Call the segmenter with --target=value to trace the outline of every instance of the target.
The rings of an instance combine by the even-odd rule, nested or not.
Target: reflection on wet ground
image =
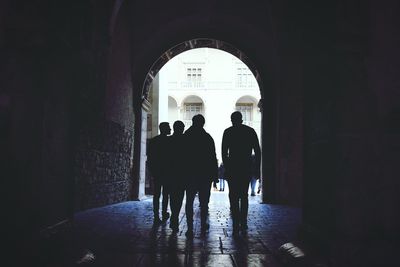
[[[76,215],[73,229],[58,237],[56,244],[63,248],[51,257],[44,257],[46,262],[59,263],[55,266],[205,266],[280,266],[275,256],[280,245],[295,239],[297,227],[300,222],[300,209],[283,206],[260,204],[260,196],[249,196],[249,228],[247,233],[243,233],[238,236],[232,237],[232,232],[228,198],[227,192],[212,191],[209,207],[210,229],[205,235],[200,233],[200,215],[197,198],[195,202],[195,224],[194,239],[189,239],[185,237],[186,225],[184,209],[181,210],[179,232],[175,233],[169,228],[169,222],[153,228],[152,205],[151,198],[141,201],[132,201],[81,212]]]

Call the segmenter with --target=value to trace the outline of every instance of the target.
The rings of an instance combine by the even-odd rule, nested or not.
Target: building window
[[[236,86],[239,87],[253,87],[254,85],[254,81],[253,76],[251,72],[248,68],[242,67],[238,68],[237,69]]]
[[[186,69],[186,80],[188,84],[189,87],[200,87],[202,84],[202,68],[191,67]]]
[[[184,120],[191,120],[194,115],[198,114],[202,114],[203,110],[203,104],[201,103],[185,103],[184,106]]]
[[[247,125],[252,126],[253,116],[253,104],[251,103],[237,103],[236,106],[236,111],[240,111],[242,113],[243,123],[243,124]]]

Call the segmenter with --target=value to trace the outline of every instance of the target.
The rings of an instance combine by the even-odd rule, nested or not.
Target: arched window
[[[237,100],[235,107],[236,111],[240,111],[242,113],[243,119],[243,124],[253,127],[254,127],[254,121],[258,121],[258,116],[256,106],[257,108],[257,101],[254,97],[250,96],[243,96]]]
[[[201,98],[197,96],[189,96],[184,99],[183,104],[183,120],[185,124],[186,127],[190,127],[192,124],[192,117],[195,115],[199,114],[203,114],[204,116],[204,107],[203,102]]]
[[[191,120],[194,115],[198,114],[202,114],[203,112],[203,104],[201,103],[185,103],[184,106],[184,119],[187,120]]]
[[[257,83],[253,74],[247,66],[242,62],[237,62],[236,73],[236,87],[241,88],[247,88],[254,87],[258,84]]]
[[[243,123],[247,125],[252,126],[253,116],[254,103],[236,103],[236,110],[241,112],[243,117]]]

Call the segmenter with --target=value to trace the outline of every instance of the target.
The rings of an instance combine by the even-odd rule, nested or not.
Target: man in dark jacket
[[[199,196],[201,220],[201,229],[202,233],[205,233],[209,226],[207,222],[208,212],[208,202],[209,202],[211,186],[212,182],[218,178],[218,168],[215,150],[215,146],[213,138],[204,130],[205,118],[199,114],[192,118],[193,125],[185,132],[185,139],[187,146],[187,150],[190,151],[190,159],[189,157],[186,164],[187,170],[187,178],[185,187],[186,193],[186,213],[188,229],[185,236],[192,237],[193,235],[193,204],[196,193],[198,192]]]
[[[164,222],[169,218],[169,214],[167,211],[169,195],[167,181],[168,183],[169,165],[169,154],[171,150],[170,145],[170,138],[168,135],[170,134],[171,130],[168,122],[161,122],[159,126],[160,134],[151,139],[149,143],[147,156],[147,160],[149,171],[153,178],[154,188],[153,202],[154,222],[155,226],[156,225],[162,222],[159,217],[159,200],[162,189],[162,218]]]
[[[171,143],[170,164],[170,170],[171,170],[169,175],[170,179],[170,201],[171,211],[170,228],[176,233],[179,229],[179,215],[181,208],[184,195],[184,180],[186,172],[185,171],[185,157],[187,156],[185,152],[185,145],[183,132],[185,126],[183,122],[178,120],[174,122],[173,126],[174,132],[170,139]]]
[[[229,195],[231,206],[233,225],[233,233],[237,234],[239,229],[244,231],[248,228],[247,224],[248,204],[248,193],[249,183],[252,176],[252,163],[251,156],[254,149],[255,159],[254,169],[259,172],[260,168],[261,154],[258,138],[256,133],[253,128],[242,124],[242,114],[237,111],[231,114],[232,126],[228,128],[224,131],[222,143],[222,157],[225,168],[225,176],[229,185]]]

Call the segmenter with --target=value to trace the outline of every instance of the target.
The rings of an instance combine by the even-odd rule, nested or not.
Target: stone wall
[[[106,15],[112,5],[107,5],[104,1],[104,6],[100,5],[94,12],[98,29],[93,33],[93,40],[96,45],[89,48],[87,52],[91,57],[83,57],[84,67],[83,73],[87,69],[88,74],[84,77],[87,85],[79,90],[79,96],[76,101],[79,102],[79,108],[76,114],[76,127],[75,156],[74,175],[75,181],[74,200],[75,212],[81,210],[107,205],[132,199],[132,188],[134,183],[132,179],[134,127],[133,100],[133,90],[131,82],[131,74],[130,53],[131,47],[129,34],[128,9],[122,8],[116,17],[108,19]]]
[[[133,131],[125,128],[114,122],[108,121],[103,124],[99,130],[95,132],[83,131],[81,135],[76,153],[75,178],[76,185],[75,196],[75,210],[81,210],[106,205],[129,200],[131,193],[131,181],[133,149]]]

